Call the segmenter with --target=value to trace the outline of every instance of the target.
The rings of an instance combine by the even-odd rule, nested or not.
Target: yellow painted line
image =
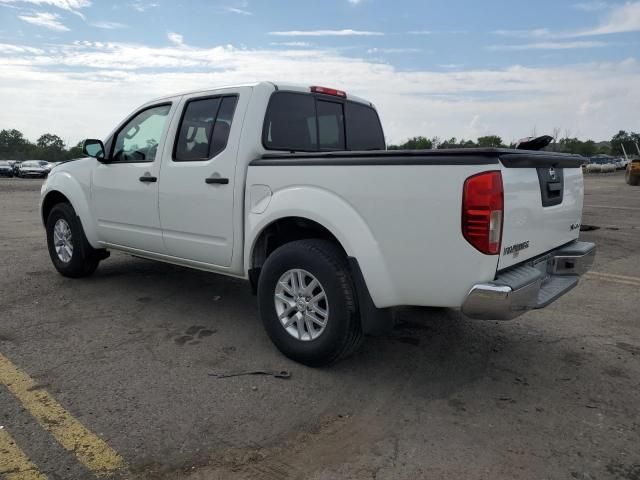
[[[602,272],[590,271],[589,274],[606,277],[609,277],[623,280],[640,282],[640,277],[629,276],[623,275],[606,273]]]
[[[0,474],[6,480],[47,480],[47,476],[38,471],[37,467],[33,464],[22,450],[17,445],[11,436],[5,428],[0,428]]]
[[[108,475],[125,466],[124,459],[104,441],[85,427],[68,412],[45,390],[38,387],[34,380],[15,366],[4,356],[0,353],[0,382],[6,385],[9,389],[45,430],[49,431],[66,450],[73,452],[79,461],[88,469],[98,476]]]
[[[629,281],[616,278],[607,276],[598,275],[591,272],[587,272],[585,276],[592,279],[610,282],[637,287],[640,287],[640,281]]]
[[[636,211],[640,211],[640,208],[634,207],[611,206],[609,205],[586,205],[585,203],[584,207],[589,208],[597,208],[612,209],[621,210]]]

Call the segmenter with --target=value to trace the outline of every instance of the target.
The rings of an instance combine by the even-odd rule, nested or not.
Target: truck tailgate
[[[525,155],[507,155],[505,159],[501,157],[504,194],[504,210],[502,244],[498,268],[501,270],[542,254],[577,239],[580,231],[584,187],[582,172],[578,160],[566,158],[560,161],[553,155],[545,156],[537,154],[529,158]]]

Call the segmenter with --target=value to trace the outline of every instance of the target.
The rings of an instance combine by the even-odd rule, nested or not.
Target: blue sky
[[[640,49],[640,1],[571,0],[567,1],[424,1],[348,0],[298,1],[281,0],[199,1],[127,0],[0,0],[0,99],[5,107],[0,120],[0,128],[17,127],[33,138],[45,129],[58,133],[72,143],[85,136],[103,135],[135,106],[155,96],[193,88],[268,79],[313,84],[322,82],[371,99],[379,107],[389,141],[399,141],[411,135],[473,137],[494,132],[509,140],[558,128],[571,135],[605,140],[619,129],[640,130],[640,67],[637,56]]]

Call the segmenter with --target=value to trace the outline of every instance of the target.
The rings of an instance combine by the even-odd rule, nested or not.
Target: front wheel
[[[627,169],[625,173],[625,179],[626,183],[630,185],[637,186],[639,183],[640,179],[640,175],[632,175],[630,169]]]
[[[353,284],[345,255],[337,245],[325,240],[312,239],[290,242],[276,249],[267,259],[262,269],[258,284],[258,296],[261,316],[268,335],[282,353],[293,360],[314,367],[332,364],[352,353],[362,341],[362,330],[356,306]]]
[[[59,273],[67,277],[77,278],[88,276],[95,272],[100,260],[99,251],[92,248],[86,239],[81,223],[72,206],[66,203],[61,203],[53,207],[48,217],[46,226],[48,250],[52,262]]]

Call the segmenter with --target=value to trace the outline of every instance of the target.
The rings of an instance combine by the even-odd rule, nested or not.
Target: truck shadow
[[[356,354],[336,365],[322,369],[310,369],[284,358],[270,342],[260,322],[256,299],[246,282],[233,278],[125,256],[118,256],[102,265],[90,282],[101,285],[102,292],[113,290],[125,312],[121,319],[129,327],[148,322],[147,329],[164,330],[167,338],[178,345],[187,347],[202,341],[221,349],[214,357],[198,361],[209,366],[220,366],[237,362],[239,366],[250,366],[246,358],[261,359],[259,365],[285,366],[293,371],[303,370],[310,375],[327,376],[359,382],[361,378],[396,378],[410,371],[421,378],[420,383],[430,385],[430,396],[440,396],[484,374],[489,358],[503,338],[505,332],[497,322],[478,322],[467,319],[458,311],[444,308],[404,307],[394,309],[394,328],[387,336],[367,337]],[[435,383],[443,384],[442,388],[433,388]]]

